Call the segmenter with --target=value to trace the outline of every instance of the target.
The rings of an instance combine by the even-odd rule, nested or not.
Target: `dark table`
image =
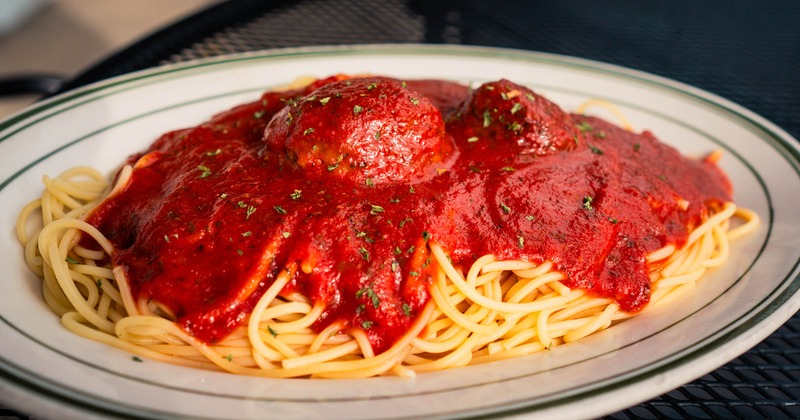
[[[153,34],[110,57],[58,87],[62,91],[113,76],[166,63],[260,49],[316,45],[370,43],[435,43],[497,46],[556,53],[607,62],[649,72],[699,87],[743,105],[777,124],[797,139],[800,135],[800,1],[733,1],[717,0],[643,1],[629,0],[610,2],[572,1],[503,1],[469,0],[454,2],[431,0],[356,0],[258,1],[242,0],[218,4]],[[756,347],[722,367],[682,387],[647,402],[612,414],[607,418],[800,418],[800,315],[796,315]],[[19,415],[0,409],[0,415]]]

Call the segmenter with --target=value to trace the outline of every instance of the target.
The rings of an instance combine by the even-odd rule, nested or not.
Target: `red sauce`
[[[670,243],[680,246],[711,206],[731,199],[729,181],[712,163],[686,159],[647,132],[635,134],[595,118],[572,115],[528,89],[503,80],[470,90],[459,84],[436,80],[403,82],[386,78],[347,79],[341,76],[320,80],[304,90],[265,93],[261,100],[229,110],[196,127],[165,134],[146,151],[129,159],[136,165],[130,183],[118,194],[104,201],[89,218],[114,244],[113,264],[126,270],[133,296],[152,299],[171,309],[182,328],[205,342],[219,341],[245,320],[250,310],[284,267],[296,261],[301,268],[282,293],[300,292],[325,308],[315,329],[339,320],[350,328],[364,328],[377,353],[386,349],[404,333],[428,300],[433,266],[425,241],[439,242],[455,263],[467,266],[483,254],[494,253],[499,259],[550,260],[567,275],[565,285],[617,300],[624,311],[638,312],[649,301],[650,285],[645,255]]]

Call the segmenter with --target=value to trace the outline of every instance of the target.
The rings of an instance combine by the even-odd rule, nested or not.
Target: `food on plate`
[[[733,204],[730,182],[717,166],[718,152],[701,159],[686,158],[647,131],[637,133],[592,116],[569,112],[524,86],[503,79],[473,87],[445,80],[401,80],[388,77],[335,75],[298,88],[265,92],[260,99],[225,111],[197,126],[165,133],[147,149],[129,158],[110,182],[91,168],[75,168],[54,179],[44,177],[45,193],[21,212],[17,228],[30,268],[43,278],[43,297],[69,330],[145,357],[186,365],[270,377],[367,377],[385,374],[405,376],[534,353],[598,332],[693,283],[727,258],[729,241],[757,228],[758,216]],[[28,225],[36,217],[42,229],[30,235]]]

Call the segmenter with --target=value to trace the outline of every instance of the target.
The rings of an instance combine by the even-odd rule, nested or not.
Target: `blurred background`
[[[213,3],[218,0],[50,0],[0,0],[0,79],[16,78],[25,75],[68,77],[74,75],[119,49],[150,33]],[[38,97],[35,93],[0,97],[0,119],[28,105]]]

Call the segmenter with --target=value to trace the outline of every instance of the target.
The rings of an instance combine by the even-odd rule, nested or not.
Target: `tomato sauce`
[[[729,182],[713,163],[685,158],[647,132],[632,133],[600,119],[566,113],[555,104],[524,87],[503,79],[472,89],[453,82],[434,80],[404,81],[381,77],[351,78],[336,75],[299,90],[266,93],[258,100],[217,115],[199,126],[164,134],[146,151],[128,159],[135,166],[129,183],[120,193],[108,198],[88,217],[114,244],[113,264],[125,270],[134,298],[152,299],[167,308],[185,330],[204,342],[217,342],[241,324],[280,271],[293,262],[300,267],[281,294],[301,293],[325,309],[314,328],[321,329],[335,321],[365,331],[377,353],[386,349],[404,333],[427,302],[435,262],[425,243],[439,242],[456,265],[467,266],[489,252],[499,259],[548,260],[567,275],[564,285],[616,300],[624,311],[640,311],[648,301],[651,289],[645,255],[671,243],[680,247],[710,207],[732,199]]]

